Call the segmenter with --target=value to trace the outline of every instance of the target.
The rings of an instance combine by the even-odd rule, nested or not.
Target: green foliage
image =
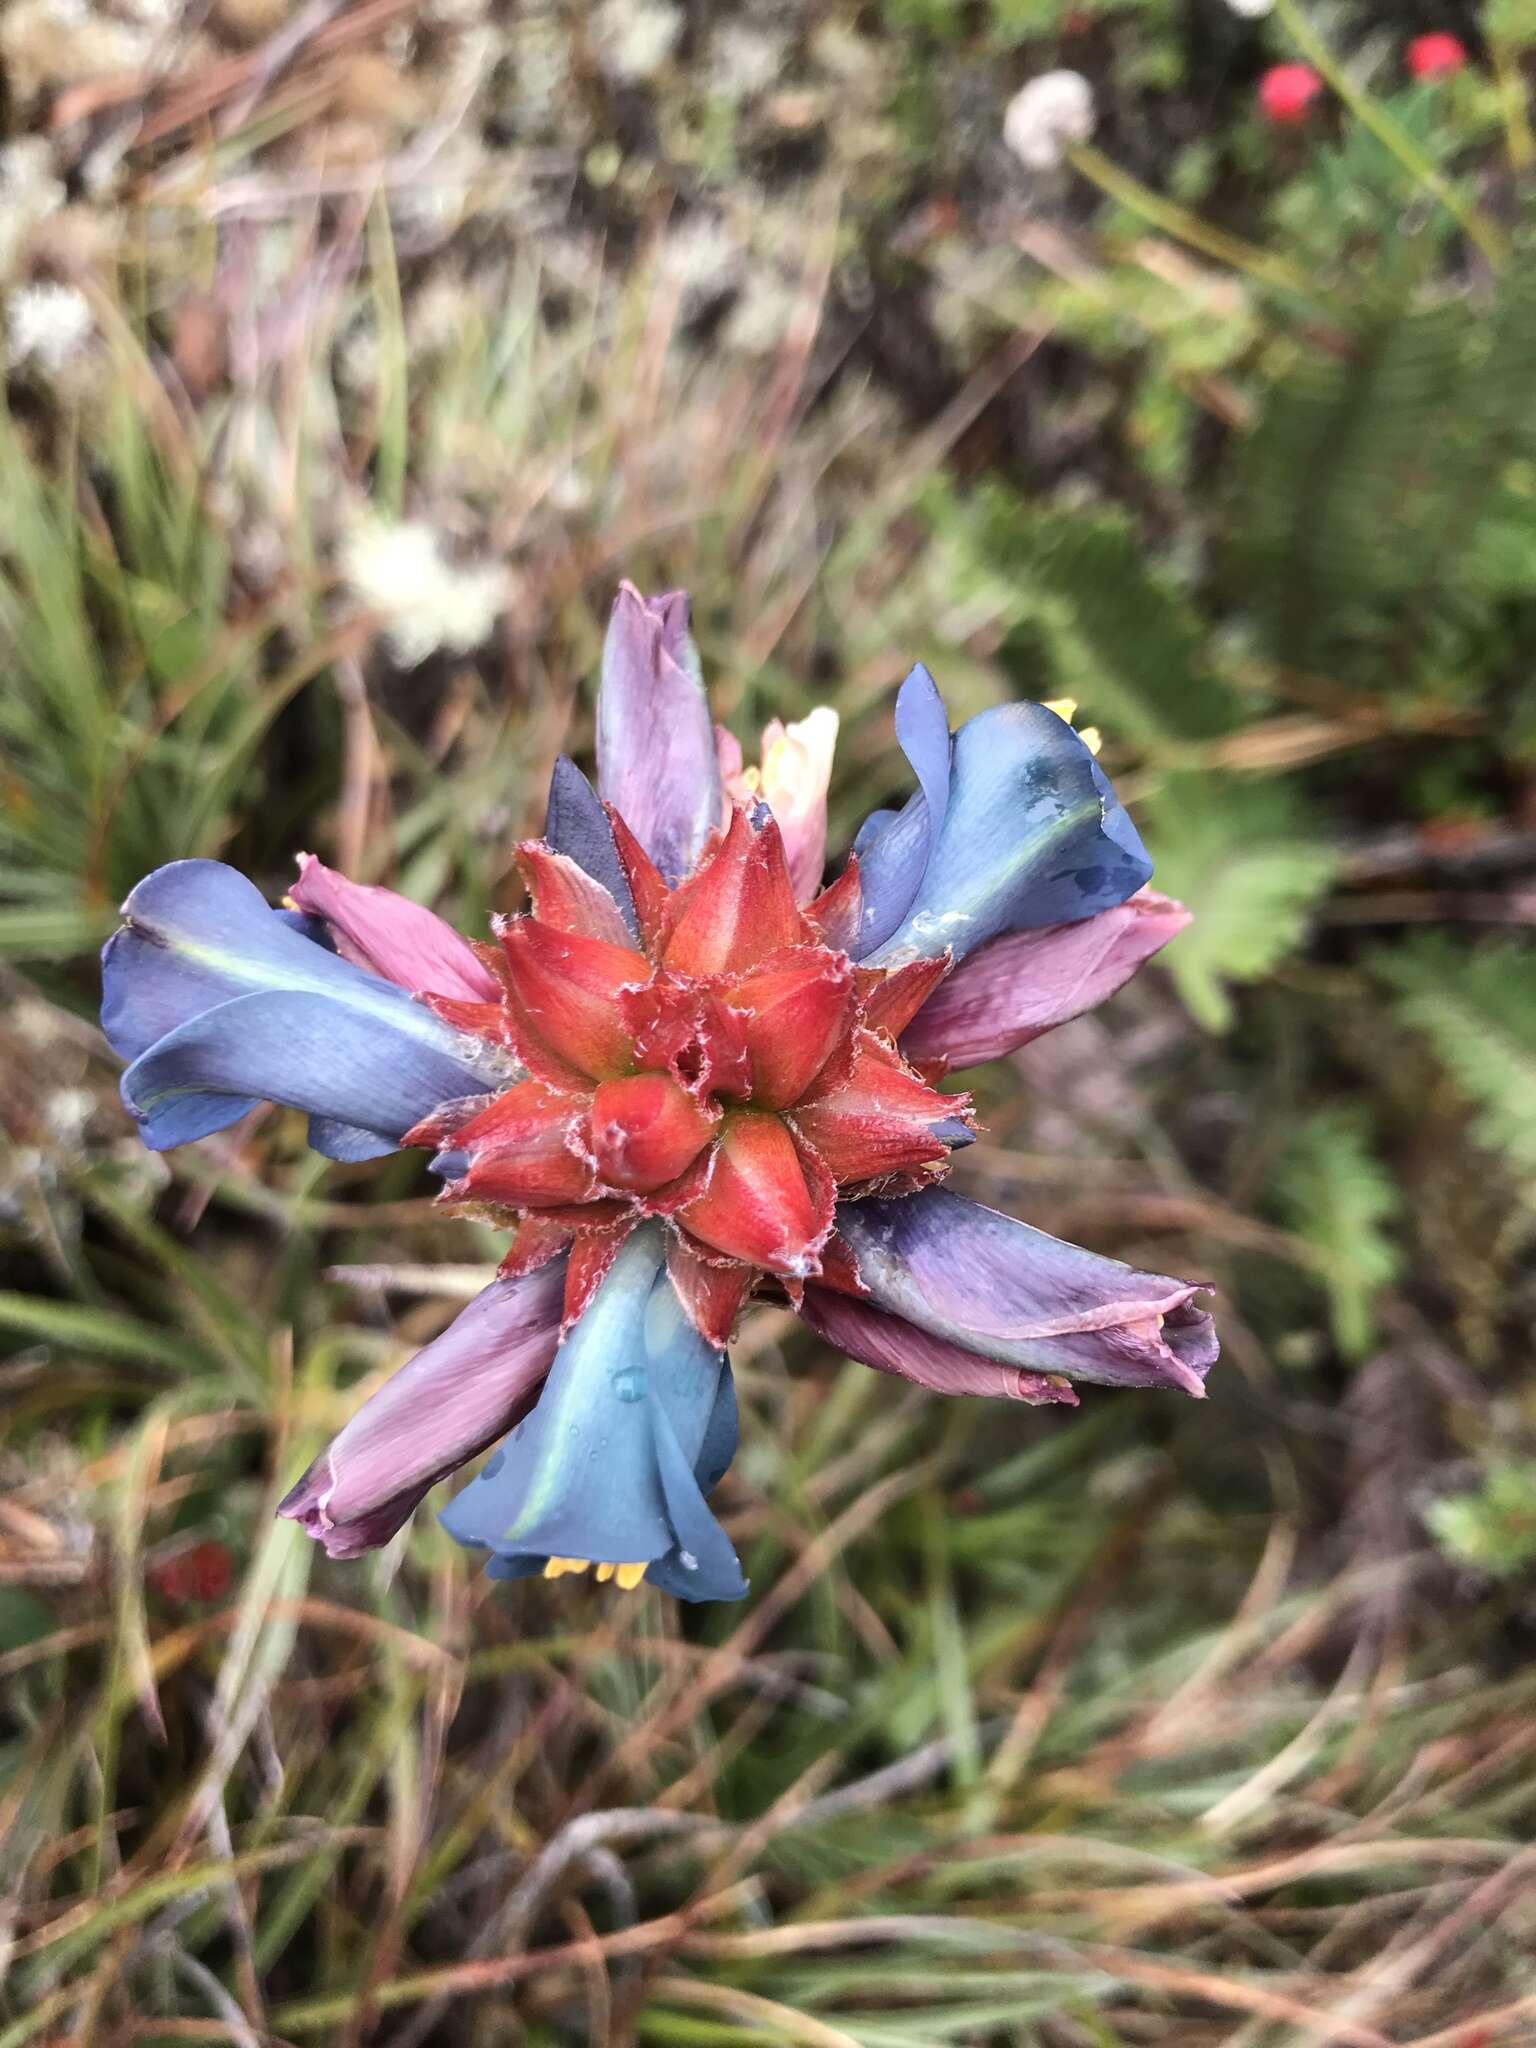
[[[1371,1147],[1361,1117],[1345,1108],[1316,1111],[1298,1122],[1288,1136],[1270,1181],[1271,1199],[1277,1215],[1317,1253],[1319,1272],[1328,1294],[1334,1338],[1344,1358],[1357,1361],[1370,1350],[1375,1338],[1374,1305],[1379,1292],[1397,1276],[1402,1258],[1392,1232],[1404,1209],[1401,1191]]]
[[[1512,940],[1473,948],[1438,935],[1376,958],[1377,971],[1401,994],[1397,1011],[1405,1024],[1427,1036],[1475,1111],[1471,1131],[1480,1144],[1502,1155],[1526,1181],[1536,1178],[1536,960],[1526,944]]]
[[[1195,919],[1166,956],[1167,966],[1193,1015],[1210,1031],[1224,1030],[1233,1019],[1232,985],[1260,980],[1304,938],[1310,910],[1327,891],[1338,862],[1329,845],[1309,834],[1280,785],[1245,786],[1206,776],[1176,777],[1148,806],[1148,838],[1156,853],[1156,884],[1189,906]]]
[[[1433,1502],[1426,1517],[1438,1542],[1451,1558],[1499,1578],[1526,1571],[1536,1560],[1536,1461],[1497,1458],[1490,1462],[1474,1489]]]
[[[1271,653],[1288,667],[1351,676],[1394,690],[1457,660],[1493,602],[1530,596],[1526,565],[1536,547],[1536,499],[1527,470],[1536,448],[1536,263],[1524,254],[1481,301],[1418,286],[1416,278],[1378,279],[1359,305],[1330,308],[1326,330],[1293,332],[1274,344],[1273,382],[1235,479],[1231,547],[1233,572]]]
[[[173,435],[170,450],[155,441],[155,421],[123,391],[91,453],[51,471],[28,454],[12,424],[0,421],[0,491],[8,510],[0,550],[0,651],[8,681],[0,703],[0,741],[12,787],[0,815],[0,957],[63,958],[107,932],[117,903],[143,872],[169,859],[212,852],[228,837],[235,807],[251,800],[263,776],[259,751],[281,709],[314,668],[304,661],[267,678],[263,656],[278,621],[261,614],[233,618],[231,572],[221,527],[208,513],[189,450]]]
[[[73,200],[34,242],[11,234],[14,160],[0,164],[0,281],[81,268],[104,318],[79,386],[13,365],[0,441],[0,1488],[0,1865],[15,1882],[0,1959],[0,2048],[56,2037],[497,2044],[813,2042],[1003,2048],[1453,2037],[1529,1988],[1529,1916],[1516,1859],[1536,1825],[1532,1676],[1512,1653],[1506,1587],[1447,1602],[1408,1558],[1450,1440],[1481,1442],[1481,1475],[1429,1513],[1445,1553],[1516,1587],[1536,1558],[1528,1432],[1529,1184],[1536,1161],[1536,969],[1517,942],[1473,943],[1467,920],[1517,916],[1536,723],[1536,273],[1513,231],[1533,189],[1519,92],[1528,0],[1487,11],[1506,42],[1444,89],[1399,93],[1398,27],[1370,0],[1307,9],[1355,80],[1388,81],[1396,154],[1341,100],[1283,132],[1254,115],[1253,75],[1290,51],[1285,7],[1260,24],[1206,0],[916,0],[693,9],[669,59],[621,82],[599,44],[623,11],[463,2],[448,10],[348,9],[269,66],[242,8],[188,9],[146,120],[42,124],[80,81],[19,85],[17,7],[0,6],[0,124],[26,118]],[[981,1076],[987,1130],[953,1165],[960,1189],[1149,1270],[1211,1278],[1226,1351],[1202,1403],[1085,1387],[1078,1411],[938,1399],[815,1348],[781,1308],[753,1309],[736,1350],[743,1448],[716,1499],[754,1582],[741,1607],[707,1612],[572,1581],[491,1586],[422,1508],[382,1558],[334,1561],[271,1512],[281,1491],[381,1378],[437,1333],[498,1235],[440,1210],[412,1156],[357,1169],[314,1161],[286,1111],[151,1161],[136,1143],[94,1028],[94,944],[130,883],[176,853],[223,852],[270,885],[297,843],[348,855],[473,930],[515,899],[514,860],[559,747],[590,757],[589,684],[615,579],[691,587],[718,713],[741,735],[827,699],[843,714],[833,841],[907,785],[888,714],[904,666],[928,659],[957,718],[1008,696],[1075,697],[1190,929],[1098,1015]],[[505,562],[514,595],[493,646],[406,670],[330,582],[339,539],[360,506],[433,524],[453,554]],[[998,140],[1008,95],[1056,63],[1091,75],[1112,199],[1077,170],[1027,175]],[[1476,1937],[1388,1982],[1465,1898],[1488,1901]],[[1399,1382],[1396,1339],[1419,1329],[1463,1368]],[[229,1591],[203,1600],[173,1568],[204,1543],[228,1555]],[[186,383],[184,341],[234,299],[227,346]],[[222,100],[177,134],[183,58]]]

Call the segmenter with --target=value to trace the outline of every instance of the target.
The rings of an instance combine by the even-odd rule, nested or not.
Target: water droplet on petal
[[[647,1390],[647,1376],[643,1367],[624,1367],[611,1376],[612,1389],[619,1400],[631,1404],[638,1402],[644,1398]]]

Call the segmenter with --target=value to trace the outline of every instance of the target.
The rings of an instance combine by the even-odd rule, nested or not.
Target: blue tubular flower
[[[1003,933],[1080,921],[1123,902],[1148,881],[1153,867],[1134,828],[1088,748],[1065,720],[1041,703],[997,706],[968,721],[953,738],[943,816],[931,830],[933,767],[912,756],[923,784],[923,794],[867,841],[860,857],[865,898],[860,957],[889,965],[948,952],[956,962]],[[919,867],[914,852],[920,843],[926,856]]]
[[[496,946],[471,944],[425,908],[302,856],[290,910],[272,910],[251,884],[216,862],[181,861],[140,883],[104,956],[103,1028],[127,1065],[122,1095],[154,1148],[215,1132],[264,1099],[308,1110],[311,1143],[334,1158],[361,1159],[404,1145],[432,1146],[444,1201],[505,1225],[512,1239],[497,1280],[361,1408],[281,1503],[334,1557],[353,1557],[388,1540],[435,1481],[505,1437],[442,1519],[457,1540],[487,1550],[492,1578],[586,1575],[693,1599],[736,1599],[746,1591],[736,1556],[705,1500],[734,1455],[738,1417],[725,1347],[754,1292],[769,1288],[849,1356],[938,1392],[1072,1403],[1076,1381],[1202,1394],[1217,1342],[1194,1283],[1133,1270],[950,1194],[938,1184],[973,1133],[968,1096],[939,1092],[935,1076],[1009,1051],[1110,995],[1188,921],[1181,906],[1142,888],[1151,870],[1138,837],[1084,742],[1047,706],[1014,703],[980,713],[953,735],[933,678],[914,667],[897,696],[896,730],[918,784],[906,807],[869,818],[840,877],[820,893],[832,714],[769,728],[759,771],[711,727],[681,592],[648,600],[626,583],[613,609],[597,713],[598,791],[563,757],[551,786],[545,839],[516,849],[531,908],[495,921]]]
[[[631,1586],[642,1576],[676,1596],[698,1600],[740,1598],[746,1589],[734,1551],[703,1499],[730,1463],[736,1444],[736,1409],[725,1353],[707,1344],[690,1325],[666,1273],[667,1239],[654,1222],[632,1233],[555,1359],[538,1404],[480,1475],[441,1516],[455,1539],[493,1550],[492,1576],[512,1578],[597,1567],[597,1576]]]
[[[290,913],[274,911],[246,878],[217,862],[187,859],[160,869],[136,887],[124,905],[125,922],[103,952],[103,1028],[115,1051],[128,1062],[122,1096],[150,1149],[166,1149],[222,1129],[265,1099],[309,1111],[312,1143],[329,1157],[360,1160],[394,1150],[405,1130],[446,1098],[483,1090],[507,1069],[411,998],[410,992],[350,964],[310,938]]]

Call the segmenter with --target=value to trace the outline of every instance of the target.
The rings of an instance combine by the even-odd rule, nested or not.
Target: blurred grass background
[[[804,2048],[1486,2048],[1536,2040],[1536,1403],[1530,1374],[1536,1121],[1536,255],[1529,237],[1536,26],[1526,5],[1280,3],[1261,21],[1212,0],[604,0],[320,0],[11,0],[0,12],[0,255],[9,355],[0,509],[0,2044],[804,2044]],[[688,587],[719,714],[741,733],[830,700],[844,720],[833,842],[902,784],[889,695],[913,658],[933,667],[958,718],[1006,696],[1076,697],[1194,929],[1114,1004],[979,1077],[988,1138],[957,1162],[956,1185],[1095,1248],[1218,1283],[1226,1356],[1205,1405],[1089,1392],[1076,1414],[941,1403],[820,1352],[797,1323],[763,1310],[738,1346],[744,1449],[717,1499],[754,1582],[746,1607],[692,1610],[571,1580],[495,1590],[424,1514],[383,1557],[332,1565],[271,1507],[363,1390],[439,1329],[498,1249],[478,1226],[434,1215],[417,1159],[328,1167],[281,1111],[162,1159],[138,1148],[95,1024],[95,951],[131,883],[164,859],[216,853],[280,896],[301,846],[430,901],[469,930],[512,897],[511,848],[537,825],[553,755],[586,749],[600,630],[617,578]],[[1096,144],[1058,173],[1025,173],[1000,144],[1002,107],[1027,76],[1064,62],[1095,84]],[[1265,65],[1305,56],[1332,86],[1300,127],[1266,126],[1253,97]],[[1459,33],[1470,65],[1433,85],[1406,80],[1403,45],[1427,28]]]

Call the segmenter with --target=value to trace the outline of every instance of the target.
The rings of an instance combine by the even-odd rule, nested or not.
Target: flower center
[[[753,1286],[770,1275],[792,1294],[820,1272],[838,1198],[850,1192],[908,1193],[940,1175],[968,1113],[967,1098],[941,1095],[898,1052],[898,1034],[945,968],[941,960],[893,971],[858,967],[821,930],[817,902],[797,906],[776,825],[736,812],[693,873],[670,892],[621,824],[612,820],[632,899],[624,906],[573,863],[538,843],[519,849],[532,909],[498,924],[499,950],[482,949],[503,988],[496,1003],[427,997],[439,1014],[508,1053],[522,1073],[497,1095],[442,1106],[404,1141],[438,1145],[445,1201],[470,1204],[517,1229],[507,1270],[524,1271],[570,1245],[566,1302],[578,1314],[629,1228],[647,1216],[667,1217],[674,1233],[673,1277],[699,1328],[717,1340]],[[847,885],[826,893],[846,906]]]

